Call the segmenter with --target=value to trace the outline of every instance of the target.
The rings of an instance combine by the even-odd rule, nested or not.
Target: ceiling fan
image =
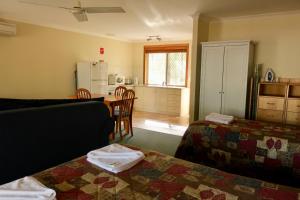
[[[78,5],[73,7],[54,6],[54,5],[47,4],[43,4],[29,1],[21,0],[19,2],[23,3],[36,5],[41,6],[45,6],[59,8],[67,10],[69,10],[77,20],[77,21],[81,22],[88,21],[88,18],[86,14],[105,13],[125,13],[125,10],[121,7],[82,7],[80,1],[78,1]]]

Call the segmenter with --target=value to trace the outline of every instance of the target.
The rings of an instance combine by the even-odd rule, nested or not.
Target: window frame
[[[185,52],[186,54],[186,69],[185,84],[183,85],[168,85],[167,82],[167,76],[168,64],[166,64],[166,73],[165,77],[166,81],[166,86],[183,87],[187,87],[188,79],[189,53],[189,44],[173,44],[171,45],[145,45],[144,48],[144,57],[143,76],[143,82],[145,85],[149,85],[148,80],[148,56],[145,56],[149,53],[167,53],[167,54],[166,58],[168,62],[168,53]],[[150,84],[153,85],[160,85],[158,84]]]

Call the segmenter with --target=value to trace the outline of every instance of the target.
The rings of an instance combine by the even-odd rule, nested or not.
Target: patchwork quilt
[[[186,131],[176,152],[175,157],[185,159],[194,162],[207,164],[227,171],[240,173],[244,175],[274,180],[286,184],[300,186],[300,128],[293,126],[282,126],[275,124],[239,119],[229,125],[225,125],[206,121],[197,121],[191,124]]]
[[[160,200],[175,199],[198,200],[196,199],[213,200],[251,200],[258,199],[289,200],[299,200],[300,196],[300,189],[274,184],[250,178],[239,176],[201,165],[193,163],[155,152],[151,151],[144,151],[146,158],[134,167],[126,171],[116,174],[110,173],[86,161],[86,157],[82,157],[47,170],[33,175],[37,179],[47,186],[56,190],[58,200],[107,200],[111,199],[138,200],[148,200],[155,199]]]

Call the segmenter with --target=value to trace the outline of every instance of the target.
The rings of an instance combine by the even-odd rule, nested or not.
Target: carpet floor
[[[125,136],[121,142],[119,138],[116,138],[115,142],[122,144],[126,144],[142,148],[148,150],[153,150],[169,155],[174,156],[174,155],[182,137],[180,136],[173,135],[164,133],[156,132],[144,129],[137,128],[133,128],[133,136],[132,138],[129,134]]]

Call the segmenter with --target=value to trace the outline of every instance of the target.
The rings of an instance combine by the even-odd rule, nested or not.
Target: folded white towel
[[[208,121],[220,123],[225,124],[230,124],[234,119],[234,117],[233,116],[218,114],[220,113],[211,113],[205,117],[205,120]]]
[[[41,183],[34,178],[32,177],[25,177],[14,181],[0,186],[0,200],[55,200],[56,195],[55,191],[46,187]]]
[[[118,172],[124,171],[132,167],[145,158],[144,154],[140,151],[136,151],[123,146],[118,144],[112,144],[105,147],[92,151],[87,154],[87,161],[98,166],[107,170],[114,173],[120,173]]]

